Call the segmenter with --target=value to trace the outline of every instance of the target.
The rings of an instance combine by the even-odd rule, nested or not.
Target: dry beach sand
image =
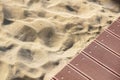
[[[120,16],[120,1],[118,0],[0,0],[0,80],[48,80],[62,69],[73,57],[77,55],[77,52],[81,50],[85,47],[92,41],[94,40],[97,35],[98,35],[105,29],[116,19]]]

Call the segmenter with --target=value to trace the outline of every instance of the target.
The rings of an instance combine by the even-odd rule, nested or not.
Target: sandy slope
[[[100,33],[106,28],[119,16],[120,16],[120,4],[119,0],[112,0],[114,1],[108,0],[0,0],[0,80],[48,80],[63,68],[77,53],[77,52],[81,50],[86,46]]]

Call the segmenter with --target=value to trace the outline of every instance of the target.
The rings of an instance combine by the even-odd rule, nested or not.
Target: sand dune
[[[78,52],[88,45],[91,41],[93,41],[97,35],[98,35],[105,29],[116,19],[120,16],[120,7],[119,0],[0,0],[0,80],[48,80],[62,69],[70,60],[76,56]]]

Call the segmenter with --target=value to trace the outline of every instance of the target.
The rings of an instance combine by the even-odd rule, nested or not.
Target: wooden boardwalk
[[[112,23],[108,29],[107,29],[102,33],[87,47],[82,51],[68,64],[57,74],[50,80],[120,80],[120,18],[119,18],[114,22]]]

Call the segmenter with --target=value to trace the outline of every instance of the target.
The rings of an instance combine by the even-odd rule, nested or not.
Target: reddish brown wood
[[[110,30],[112,32],[114,33],[112,34],[118,35],[119,38],[120,36],[120,23],[116,21],[112,24],[111,24],[109,28],[107,29]]]
[[[62,71],[55,76],[58,80],[69,80],[67,79],[74,80],[89,80],[86,78],[81,74],[70,67],[68,66],[66,66]]]
[[[114,71],[116,71],[114,72],[120,74],[120,58],[118,57],[112,52],[100,45],[96,42],[92,42],[88,47],[83,50],[87,53],[89,54],[87,55],[89,55],[96,59],[98,62],[107,67]]]
[[[96,62],[85,55],[83,54],[85,53],[82,53],[75,58],[75,59],[70,62],[71,64],[72,65],[73,65],[81,71],[85,73],[89,76],[93,78],[93,80],[120,80],[120,78],[111,73],[100,65],[96,63]]]
[[[68,65],[57,74],[55,76],[52,80],[120,80],[120,16],[115,22],[111,24],[109,28],[107,29],[102,33],[87,47],[82,51],[81,51],[79,55],[74,58]]]
[[[113,51],[117,53],[116,54],[120,55],[120,39],[118,38],[106,31],[104,31],[97,39],[98,41],[104,45],[109,48]]]

